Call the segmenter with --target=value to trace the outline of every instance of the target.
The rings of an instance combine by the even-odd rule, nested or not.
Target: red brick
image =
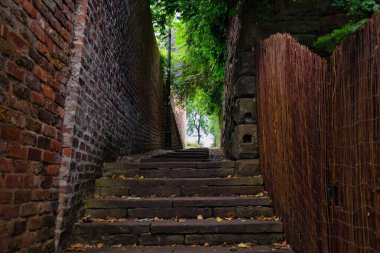
[[[47,190],[46,190],[37,189],[32,191],[32,200],[35,201],[43,201],[51,199],[51,193]]]
[[[62,151],[62,155],[65,157],[71,157],[72,155],[72,149],[70,148],[64,148]]]
[[[2,157],[0,157],[0,172],[11,172],[13,169],[13,164],[12,160],[9,160]]]
[[[47,169],[47,174],[51,176],[54,176],[58,175],[59,170],[60,166],[58,165],[49,165]]]
[[[22,132],[21,143],[25,145],[35,146],[37,137],[36,137],[35,133],[29,132],[24,132],[23,134]]]
[[[28,160],[39,161],[41,160],[42,151],[38,149],[33,148],[29,148],[28,153],[28,158],[27,158]]]
[[[29,202],[31,199],[31,191],[29,190],[16,190],[14,194],[14,203],[22,203]]]
[[[56,130],[55,128],[48,125],[44,125],[42,130],[42,134],[49,137],[55,138],[56,134]]]
[[[27,152],[27,148],[24,147],[16,144],[9,144],[8,147],[8,156],[13,158],[26,159]]]
[[[38,43],[37,46],[37,51],[43,55],[50,61],[51,61],[51,58],[49,50],[45,45],[46,44]]]
[[[50,149],[50,143],[51,143],[50,139],[43,136],[39,136],[38,139],[38,147],[46,150]]]
[[[30,162],[29,161],[21,160],[15,160],[14,163],[14,170],[12,170],[16,173],[20,173],[25,172],[29,169],[30,165]]]
[[[58,153],[61,149],[61,142],[60,142],[56,140],[52,140],[51,143],[51,145],[50,146],[52,151],[57,151]]]
[[[36,181],[36,177],[34,176],[28,176],[23,180],[25,181],[24,184],[24,188],[28,189],[32,189],[37,187],[35,186],[39,183],[37,182]]]
[[[46,44],[49,51],[52,52],[56,50],[56,47],[53,41],[48,38],[46,38]]]
[[[7,223],[3,224],[0,224],[0,244],[0,248],[4,248],[6,247],[5,244],[5,239],[3,242],[1,239],[2,238],[8,237],[10,233],[9,227]]]
[[[55,97],[55,94],[52,88],[49,86],[45,84],[46,85],[42,85],[43,94],[47,97],[52,99],[53,101]]]
[[[68,43],[71,43],[71,34],[67,31],[65,30],[63,35],[65,39]]]
[[[18,206],[7,206],[2,208],[1,207],[0,213],[0,217],[1,215],[4,220],[8,220],[10,219],[19,217],[20,209],[20,207]]]
[[[63,108],[59,106],[57,109],[58,114],[61,119],[65,118],[64,117],[65,110]]]
[[[22,204],[21,211],[21,217],[25,217],[30,216],[37,214],[37,204],[35,203],[28,203],[23,205]]]
[[[55,163],[57,161],[56,156],[57,156],[56,153],[47,151],[45,151],[43,152],[43,156],[42,160],[49,163]]]
[[[7,188],[23,188],[24,184],[24,177],[20,175],[7,175],[5,180],[5,184]]]
[[[58,105],[57,104],[53,102],[53,100],[48,99],[46,102],[45,108],[50,111],[54,113],[55,114],[57,114]]]
[[[0,36],[4,38],[7,38],[8,30],[6,26],[2,23],[0,21]]]
[[[35,66],[33,70],[33,72],[41,81],[46,82],[47,80],[47,76],[46,71],[41,68],[40,66],[36,65]]]
[[[18,141],[20,138],[21,134],[21,130],[17,128],[10,126],[3,126],[2,131],[2,138],[4,138],[6,140]]]
[[[31,31],[32,31],[41,42],[45,42],[46,40],[45,34],[44,32],[39,25],[37,21],[33,20],[32,20],[30,24]]]
[[[37,10],[36,10],[31,2],[32,1],[27,0],[23,0],[22,3],[22,5],[24,9],[32,18],[36,18],[38,13]]]
[[[42,216],[37,216],[39,217],[35,217],[31,219],[30,218],[29,225],[29,229],[30,231],[34,231],[40,229],[44,227],[44,217]]]
[[[21,51],[27,51],[29,47],[28,44],[28,42],[26,41],[20,36],[14,32],[10,32],[8,37],[8,41],[17,49]]]
[[[8,204],[12,202],[12,197],[13,193],[10,191],[0,191],[0,203],[3,204]]]
[[[17,66],[17,65],[12,62],[8,62],[6,68],[6,72],[10,75],[14,77],[20,81],[24,82],[26,74],[26,72],[22,69]]]
[[[33,91],[31,91],[30,94],[30,101],[33,103],[43,106],[44,104],[44,96],[41,94],[37,92]]]

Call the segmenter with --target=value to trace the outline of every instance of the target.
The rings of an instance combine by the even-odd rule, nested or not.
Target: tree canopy
[[[172,29],[174,40],[175,40],[173,54],[173,89],[177,97],[185,104],[190,104],[192,100],[200,99],[207,102],[205,112],[211,123],[209,129],[214,136],[218,139],[220,128],[224,78],[224,71],[226,56],[226,41],[228,25],[230,18],[234,13],[236,1],[226,0],[151,0],[151,6],[155,30],[162,44],[166,37],[168,29]]]

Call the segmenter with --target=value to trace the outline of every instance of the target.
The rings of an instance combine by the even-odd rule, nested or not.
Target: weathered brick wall
[[[323,35],[344,24],[345,18],[339,11],[331,7],[331,0],[307,0],[296,2],[292,0],[255,1],[243,0],[239,2],[238,15],[234,17],[230,25],[228,41],[228,59],[226,65],[225,92],[224,112],[223,116],[222,145],[228,155],[236,159],[257,158],[259,154],[257,139],[256,80],[256,65],[255,44],[259,41],[264,39],[277,32],[289,32],[299,41],[311,47],[313,42],[318,36]]]
[[[66,113],[64,121],[63,162],[60,178],[60,190],[59,221],[57,225],[57,235],[61,234],[61,238],[65,239],[70,227],[82,205],[82,200],[92,193],[95,178],[101,174],[101,162],[110,161],[123,154],[147,151],[164,147],[164,117],[163,113],[164,85],[160,69],[160,57],[153,31],[148,1],[120,0],[109,1],[105,0],[89,0],[87,6],[84,2],[77,15],[78,17],[85,13],[85,19],[80,18],[76,24],[78,28],[77,36],[74,40],[79,49],[71,64],[74,72],[69,82],[68,89],[69,94],[66,100]]]
[[[54,235],[55,219],[58,203],[58,182],[57,177],[59,169],[62,134],[62,125],[66,90],[65,86],[68,76],[67,65],[69,60],[71,36],[73,29],[71,15],[74,10],[74,5],[71,0],[59,1],[49,1],[35,0],[31,1],[1,0],[0,5],[0,252],[17,252],[23,249],[30,249],[22,252],[50,252],[54,250]]]
[[[82,200],[92,192],[95,178],[101,174],[101,163],[105,160],[111,160],[119,155],[164,147],[163,84],[160,68],[159,54],[153,32],[148,1],[64,0],[59,1],[35,0],[0,0],[0,252],[17,252],[27,248],[31,252],[52,252],[66,237],[71,225],[81,209]]]

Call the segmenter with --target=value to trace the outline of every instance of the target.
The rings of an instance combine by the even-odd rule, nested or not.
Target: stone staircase
[[[223,252],[229,248],[212,245],[235,245],[242,243],[253,246],[245,249],[231,247],[230,250],[241,252],[271,252],[273,243],[284,241],[282,223],[273,217],[270,199],[263,194],[263,181],[259,168],[257,160],[237,161],[210,161],[208,149],[179,151],[142,160],[141,163],[112,163],[104,165],[104,177],[96,181],[96,190],[95,197],[85,202],[85,218],[76,224],[72,236],[72,244],[76,243],[94,245],[135,245],[128,248],[131,252]],[[95,249],[88,252],[119,252],[120,248],[103,248],[97,251]],[[146,246],[171,246],[178,245],[177,247],[148,247]],[[204,246],[194,248],[194,244]]]

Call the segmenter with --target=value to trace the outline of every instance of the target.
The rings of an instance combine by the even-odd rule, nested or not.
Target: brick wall
[[[57,233],[63,240],[67,237],[65,232],[70,232],[70,227],[82,205],[82,200],[92,193],[95,178],[101,174],[101,162],[114,160],[117,156],[129,153],[136,153],[164,147],[163,80],[160,69],[160,57],[153,31],[148,1],[128,1],[120,0],[108,1],[90,0],[78,8],[76,27],[78,27],[74,43],[78,48],[76,54],[71,63],[73,71],[68,87],[68,96],[66,100],[66,114],[64,119],[63,160],[60,177],[60,200]]]
[[[61,1],[48,1],[36,0],[32,1],[0,0],[0,7],[0,252],[17,252],[24,248],[28,248],[30,252],[49,252],[54,250],[54,232],[55,220],[58,204],[58,182],[57,177],[59,169],[62,134],[62,125],[66,90],[65,85],[68,75],[67,67],[69,60],[71,37],[73,30],[71,15],[74,10],[74,4],[71,0]]]
[[[311,47],[313,42],[318,36],[323,35],[344,24],[345,18],[339,11],[331,7],[331,0],[308,0],[296,2],[292,0],[270,1],[255,1],[243,0],[239,2],[238,15],[233,18],[229,28],[228,45],[228,59],[226,64],[225,97],[223,118],[222,145],[225,152],[231,157],[235,159],[258,158],[259,152],[257,137],[256,82],[256,64],[255,43],[279,32],[289,32],[300,42]]]
[[[95,178],[101,175],[101,163],[122,154],[140,152],[163,147],[164,143],[163,98],[164,90],[159,64],[159,55],[153,33],[148,1],[64,0],[59,1],[35,0],[0,0],[0,252],[17,252],[27,248],[31,252],[51,252],[60,247],[81,209],[82,200],[92,192]]]

